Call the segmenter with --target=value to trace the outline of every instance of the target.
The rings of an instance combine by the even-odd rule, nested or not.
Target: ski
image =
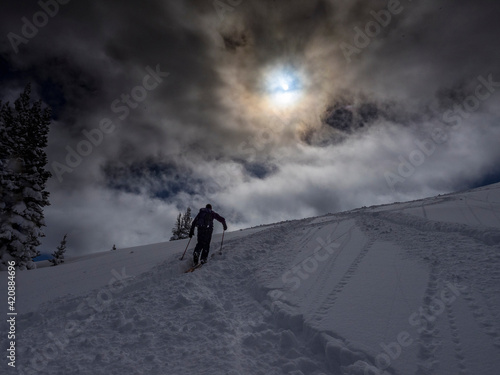
[[[202,267],[203,263],[200,263],[195,266],[190,267],[189,269],[184,272],[187,273],[193,272],[197,269]]]

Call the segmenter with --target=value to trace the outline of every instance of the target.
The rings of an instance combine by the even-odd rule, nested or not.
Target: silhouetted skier
[[[206,263],[210,248],[210,244],[213,230],[213,220],[215,219],[222,223],[224,231],[227,230],[227,227],[225,219],[212,210],[212,206],[208,203],[205,208],[201,208],[199,212],[192,223],[189,235],[191,239],[194,234],[194,228],[197,227],[198,229],[197,233],[198,237],[197,241],[193,254],[193,266],[197,265],[200,258],[201,264]]]

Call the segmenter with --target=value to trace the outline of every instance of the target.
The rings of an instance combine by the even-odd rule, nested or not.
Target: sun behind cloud
[[[281,66],[270,68],[264,75],[266,93],[271,105],[283,108],[291,107],[298,103],[298,102],[303,96],[303,84],[299,73],[295,70],[293,68]]]

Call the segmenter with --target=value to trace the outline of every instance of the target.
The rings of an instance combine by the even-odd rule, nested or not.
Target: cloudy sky
[[[47,152],[49,157],[51,206],[46,209],[46,236],[42,250],[51,252],[66,232],[72,254],[78,254],[168,240],[177,213],[189,206],[196,211],[208,202],[227,220],[230,230],[277,221],[314,216],[364,206],[419,198],[500,181],[500,48],[500,3],[488,0],[387,1],[295,0],[188,0],[184,1],[80,0],[4,1],[1,5],[0,99],[13,101],[29,81],[35,95],[54,111]]]

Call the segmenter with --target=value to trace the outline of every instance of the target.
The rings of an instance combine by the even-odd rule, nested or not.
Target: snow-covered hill
[[[17,273],[17,299],[18,316],[16,324],[17,370],[19,374],[160,374],[269,375],[273,374],[310,375],[342,374],[365,375],[384,374],[497,375],[500,371],[500,183],[471,191],[411,202],[359,209],[348,212],[225,234],[223,256],[215,255],[207,265],[193,273],[183,274],[190,260],[178,261],[188,241],[179,241],[119,250],[80,258],[61,266]],[[220,234],[212,241],[212,253],[216,253],[220,243]],[[14,373],[4,360],[1,366]],[[1,284],[5,290],[5,273]]]

